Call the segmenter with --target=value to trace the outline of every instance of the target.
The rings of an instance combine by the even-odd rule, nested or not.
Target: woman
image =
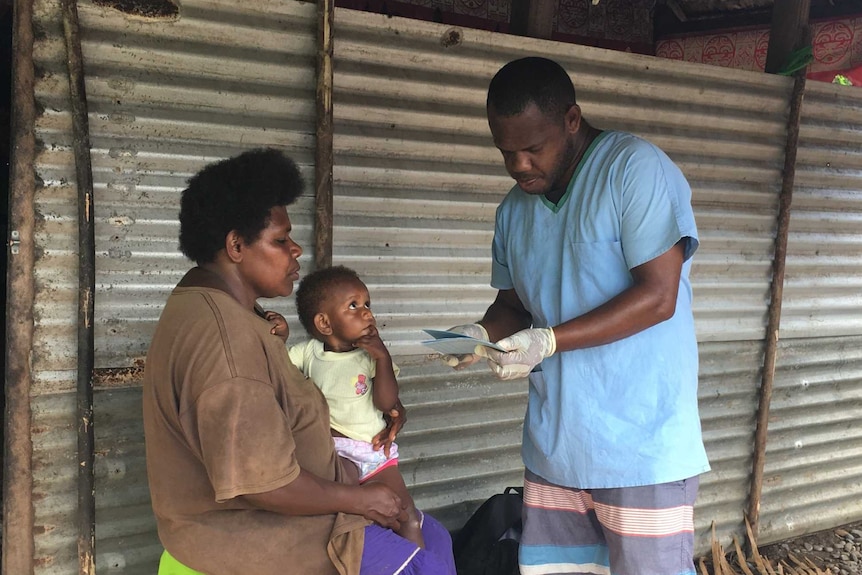
[[[255,150],[206,167],[191,179],[181,198],[180,250],[196,263],[170,295],[155,332],[146,363],[143,402],[149,484],[161,542],[165,547],[159,574],[259,575],[282,574],[335,575],[455,575],[448,533],[433,519],[425,515],[423,529],[427,549],[422,550],[391,532],[405,516],[398,496],[382,483],[357,484],[355,468],[336,457],[329,431],[328,408],[319,390],[290,363],[281,339],[273,333],[255,300],[290,295],[298,277],[301,248],[290,238],[291,224],[286,208],[301,194],[302,180],[294,163],[276,150]],[[403,413],[397,413],[378,441],[391,441],[403,423]]]

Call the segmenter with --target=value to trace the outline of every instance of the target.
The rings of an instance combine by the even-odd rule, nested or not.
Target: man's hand
[[[479,345],[476,350],[479,355],[487,358],[489,367],[501,379],[505,380],[526,377],[533,368],[556,351],[556,339],[553,330],[549,328],[533,328],[520,331],[495,343],[508,350],[508,352],[502,352]]]
[[[385,456],[389,459],[391,447],[401,429],[407,421],[407,412],[405,408],[398,399],[395,406],[388,411],[383,413],[384,420],[386,421],[387,426],[372,439],[372,446],[374,450],[378,450],[383,449]]]
[[[402,502],[400,498],[391,488],[379,481],[370,480],[360,486],[361,496],[357,502],[357,510],[360,515],[384,527],[394,530],[398,530],[402,521],[406,521],[407,517],[406,510],[406,503]]]
[[[472,353],[463,355],[442,355],[442,358],[445,363],[456,370],[460,370],[474,364],[481,359],[479,355]],[[489,336],[487,331],[481,324],[474,323],[450,327],[448,331],[468,336],[477,339],[488,340]]]

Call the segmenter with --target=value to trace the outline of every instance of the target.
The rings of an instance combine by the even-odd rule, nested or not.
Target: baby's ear
[[[315,327],[320,334],[324,336],[328,336],[332,334],[332,328],[328,316],[324,313],[320,312],[314,316],[314,323]]]

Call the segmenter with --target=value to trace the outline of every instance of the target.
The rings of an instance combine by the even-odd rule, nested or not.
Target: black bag
[[[458,575],[519,575],[518,558],[518,549],[522,526],[523,489],[519,487],[509,487],[501,494],[496,494],[484,502],[467,521],[464,526],[453,539],[453,551]]]

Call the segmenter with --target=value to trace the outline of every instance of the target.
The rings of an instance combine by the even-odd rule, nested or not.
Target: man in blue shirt
[[[508,354],[479,346],[474,354],[451,360],[460,369],[485,356],[491,369],[502,379],[529,377],[529,396],[522,450],[525,465],[524,528],[519,559],[522,575],[600,573],[634,575],[693,575],[693,506],[700,474],[710,469],[702,441],[697,402],[698,355],[691,307],[690,264],[698,243],[689,185],[678,168],[659,148],[628,133],[600,131],[583,119],[569,75],[555,62],[541,58],[524,58],[505,65],[490,82],[487,103],[489,125],[508,172],[517,182],[497,209],[491,283],[499,293],[480,322],[451,329],[465,334],[498,342]]]

